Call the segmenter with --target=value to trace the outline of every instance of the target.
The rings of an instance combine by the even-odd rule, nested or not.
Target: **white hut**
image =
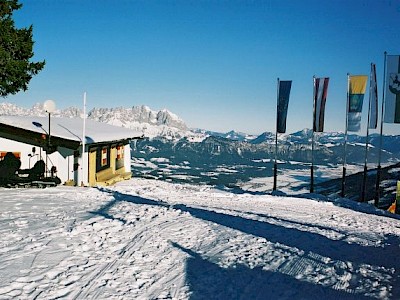
[[[141,133],[126,128],[113,126],[89,120],[85,121],[85,131],[83,129],[83,119],[73,118],[22,116],[0,116],[0,161],[7,152],[12,152],[21,162],[21,169],[29,169],[39,160],[43,160],[46,165],[46,173],[48,177],[52,173],[60,178],[61,182],[65,184],[91,186],[112,184],[120,180],[131,178],[131,152],[130,141],[142,137]],[[83,131],[85,134],[85,142],[82,142]]]

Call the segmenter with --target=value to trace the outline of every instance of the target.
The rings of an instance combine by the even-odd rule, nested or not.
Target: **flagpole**
[[[314,191],[314,130],[316,129],[315,126],[316,113],[315,108],[315,76],[313,76],[313,115],[312,134],[312,145],[311,167],[311,176],[310,189],[310,193],[313,193]]]
[[[371,109],[372,92],[373,94],[372,88],[373,88],[371,84],[373,75],[372,72],[373,67],[374,67],[372,62],[371,65],[370,83],[369,92],[369,104],[367,120],[366,144],[365,151],[364,169],[363,176],[362,191],[361,198],[361,202],[367,201],[366,200],[366,190],[368,171],[367,167],[368,157],[369,136],[370,119]]]
[[[279,78],[277,78],[277,109],[276,126],[275,145],[275,149],[274,168],[274,176],[273,191],[276,191],[277,187],[277,158],[278,140],[278,114],[279,98]]]
[[[86,92],[84,92],[83,97],[83,122],[82,141],[82,179],[81,186],[84,186],[86,183],[86,176],[87,168],[85,158],[86,154],[85,153],[86,139],[85,135],[86,137]]]
[[[314,191],[314,131],[312,131],[312,154],[311,171],[311,176],[310,189],[310,193],[313,193]]]
[[[348,122],[349,101],[349,86],[350,82],[349,77],[349,73],[347,73],[347,82],[348,80],[347,89],[347,96],[346,115],[346,124],[345,128],[344,147],[344,152],[343,167],[342,180],[341,193],[341,197],[344,197],[345,195],[345,187],[346,167],[346,158],[347,142]]]
[[[385,50],[384,55],[384,69],[383,78],[382,99],[381,118],[380,137],[379,148],[378,157],[377,176],[376,176],[375,199],[374,204],[377,208],[379,205],[380,195],[380,191],[381,169],[381,155],[382,145],[383,131],[383,127],[384,121],[383,123],[384,115],[384,105],[385,97],[386,75],[386,67],[387,53]]]

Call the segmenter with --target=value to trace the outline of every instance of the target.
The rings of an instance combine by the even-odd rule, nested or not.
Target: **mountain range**
[[[189,130],[185,123],[179,117],[165,109],[158,111],[153,111],[148,107],[143,105],[141,106],[134,106],[130,108],[119,107],[115,108],[94,108],[87,113],[87,118],[97,121],[142,131],[148,137],[154,137],[159,136],[179,138],[183,136],[187,136]],[[31,108],[23,108],[11,103],[0,103],[0,115],[24,115],[47,116],[47,114],[42,103],[37,103]],[[74,107],[69,107],[64,109],[55,111],[52,115],[54,117],[83,117],[83,113],[82,109]]]
[[[112,108],[94,108],[87,113],[87,118],[97,121],[142,131],[146,139],[135,143],[136,150],[146,158],[150,159],[156,157],[172,157],[181,160],[193,160],[204,163],[208,162],[223,163],[241,163],[254,160],[275,158],[275,133],[265,132],[258,136],[232,131],[225,133],[214,132],[203,129],[189,129],[183,120],[173,113],[165,109],[157,111],[153,111],[147,106],[142,105],[129,108],[120,107]],[[312,158],[311,144],[312,132],[309,128],[294,133],[279,135],[277,158],[281,160],[298,161],[308,163]],[[344,133],[338,132],[316,133],[314,137],[315,143],[314,159],[316,163],[325,164],[341,163],[343,159],[344,144]],[[347,162],[352,163],[363,163],[365,158],[365,137],[356,135],[348,135],[347,154]],[[400,136],[384,136],[382,141],[382,163],[394,163],[400,160]],[[0,103],[0,115],[28,115],[47,116],[42,104],[38,103],[29,109],[20,107],[10,103]],[[368,161],[374,163],[378,161],[380,137],[374,133],[370,138],[370,144],[368,154]],[[83,111],[75,106],[53,112],[53,117],[83,117]]]

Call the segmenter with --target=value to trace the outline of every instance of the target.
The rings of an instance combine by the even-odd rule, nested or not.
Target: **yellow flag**
[[[348,104],[347,112],[347,130],[354,132],[360,131],[361,127],[361,119],[362,111],[364,96],[367,84],[368,79],[368,75],[358,75],[354,76],[349,76]]]

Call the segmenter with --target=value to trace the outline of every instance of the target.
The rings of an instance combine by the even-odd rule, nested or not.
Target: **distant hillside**
[[[254,140],[257,136],[241,132],[238,132],[234,130],[224,133],[212,131],[201,129],[192,129],[193,132],[202,134],[206,136],[213,136],[238,141],[246,141],[248,142]]]

